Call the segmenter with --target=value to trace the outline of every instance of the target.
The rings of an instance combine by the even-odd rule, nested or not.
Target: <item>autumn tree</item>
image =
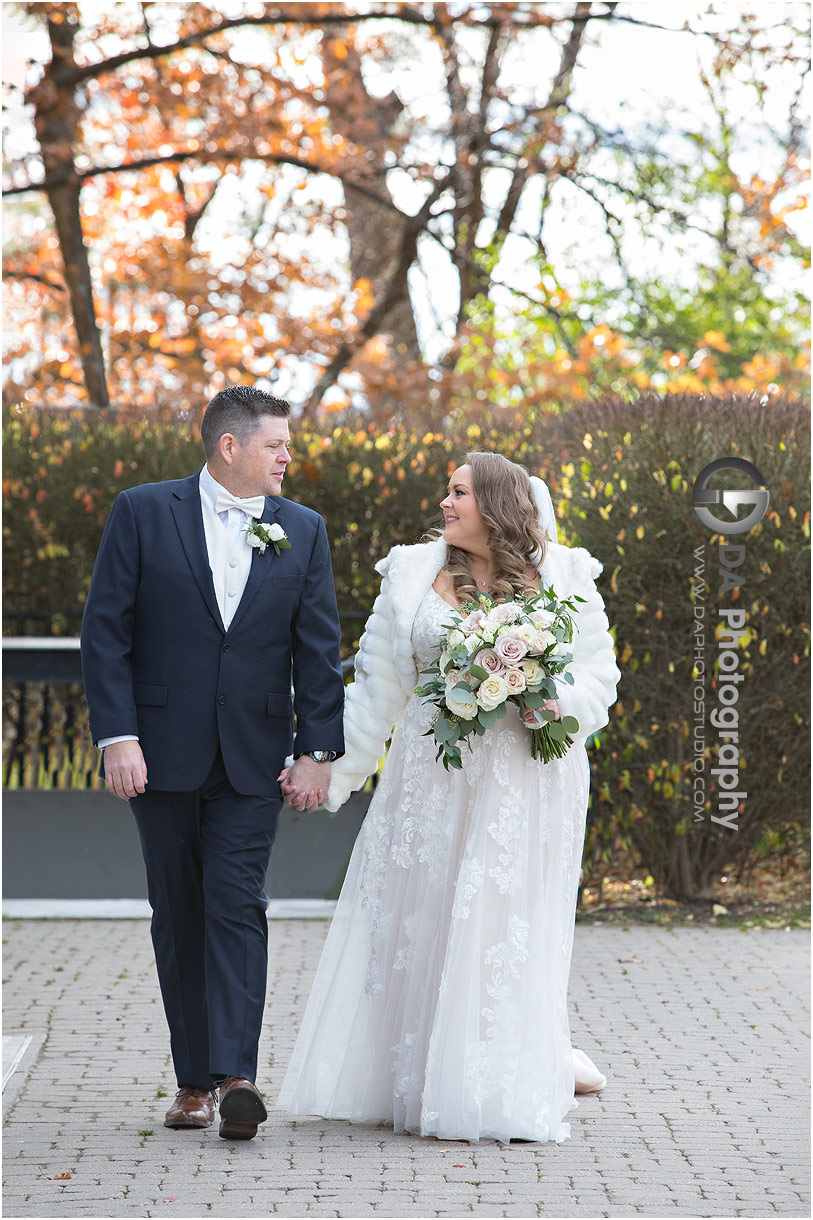
[[[765,287],[783,282],[802,255],[791,225],[806,158],[796,99],[787,130],[769,133],[780,162],[770,178],[737,178],[734,117],[726,88],[743,71],[762,90],[775,68],[802,80],[804,30],[779,40],[753,21],[735,34],[711,18],[671,33],[621,3],[424,5],[249,4],[223,12],[207,4],[142,4],[84,20],[76,3],[21,5],[46,30],[49,51],[33,69],[26,96],[37,144],[6,168],[12,233],[7,257],[8,391],[34,401],[194,405],[230,379],[266,379],[311,412],[364,405],[386,419],[407,411],[431,419],[456,406],[527,404],[598,388],[674,384],[680,377],[746,389],[800,381],[797,307],[779,347],[768,347]],[[678,129],[669,114],[634,136],[605,122],[578,89],[611,29],[640,30],[713,48],[713,59],[701,69],[718,124],[704,133]],[[572,205],[574,193],[590,199],[604,220],[609,248],[604,269],[573,282],[548,251],[551,217]],[[705,262],[683,289],[630,266],[628,246],[648,229],[667,247],[703,228]],[[733,296],[747,313],[741,326],[725,302]],[[519,258],[535,271],[529,284],[516,273]],[[530,81],[517,66],[539,64]]]

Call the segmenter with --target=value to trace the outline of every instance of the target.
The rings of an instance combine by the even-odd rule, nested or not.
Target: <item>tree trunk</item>
[[[360,56],[349,28],[339,27],[324,40],[322,54],[325,76],[325,98],[331,113],[331,124],[335,132],[366,151],[372,173],[370,185],[383,194],[388,193],[383,171],[385,164],[384,154],[391,141],[391,131],[402,110],[402,104],[394,91],[383,98],[369,96],[364,83]],[[376,303],[391,284],[400,257],[406,222],[398,222],[393,211],[346,184],[345,193],[346,224],[350,245],[350,259],[353,281],[367,280]],[[392,301],[382,322],[382,328],[391,334],[394,352],[406,360],[421,360],[421,352],[407,283],[404,279],[402,295]]]
[[[61,11],[56,9],[48,15],[48,29],[52,52],[52,62],[46,66],[42,80],[29,92],[29,100],[34,103],[36,135],[41,149],[46,181],[53,179],[58,184],[45,188],[54,215],[72,313],[79,343],[80,360],[89,401],[94,407],[105,408],[110,406],[100,334],[97,325],[89,263],[83,236],[80,206],[80,185],[76,175],[74,151],[78,139],[79,115],[72,85],[61,82],[62,73],[74,67],[73,47],[77,19],[75,5],[65,5]]]

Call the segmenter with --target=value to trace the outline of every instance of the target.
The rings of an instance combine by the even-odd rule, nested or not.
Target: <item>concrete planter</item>
[[[137,830],[128,806],[105,791],[59,790],[5,790],[3,802],[3,894],[6,899],[146,899],[147,892]],[[354,793],[336,816],[322,810],[301,813],[285,808],[282,812],[266,884],[266,893],[273,899],[293,898],[334,899],[338,896],[355,839],[369,804],[370,793]]]

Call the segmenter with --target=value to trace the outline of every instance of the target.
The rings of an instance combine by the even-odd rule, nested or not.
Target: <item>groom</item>
[[[117,495],[103,533],[82,625],[82,665],[93,739],[102,749],[105,780],[116,796],[130,801],[139,833],[153,912],[152,936],[179,1091],[164,1121],[168,1127],[205,1127],[213,1121],[219,1088],[220,1136],[250,1140],[268,1114],[254,1082],[266,987],[267,943],[265,876],[283,799],[278,780],[289,751],[297,758],[285,780],[286,799],[297,808],[315,808],[328,790],[331,760],[343,752],[342,717],[344,693],[339,654],[340,632],[325,523],[317,513],[280,496],[289,454],[288,403],[245,385],[220,391],[208,404],[200,427],[207,464],[188,478],[134,487]]]

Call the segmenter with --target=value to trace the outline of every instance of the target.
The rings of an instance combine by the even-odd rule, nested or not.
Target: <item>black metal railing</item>
[[[3,753],[3,788],[104,788],[98,773],[99,755],[91,740],[81,672],[79,639],[74,637],[3,636],[3,704],[2,727]],[[341,663],[345,677],[352,669],[354,657],[350,656]]]

